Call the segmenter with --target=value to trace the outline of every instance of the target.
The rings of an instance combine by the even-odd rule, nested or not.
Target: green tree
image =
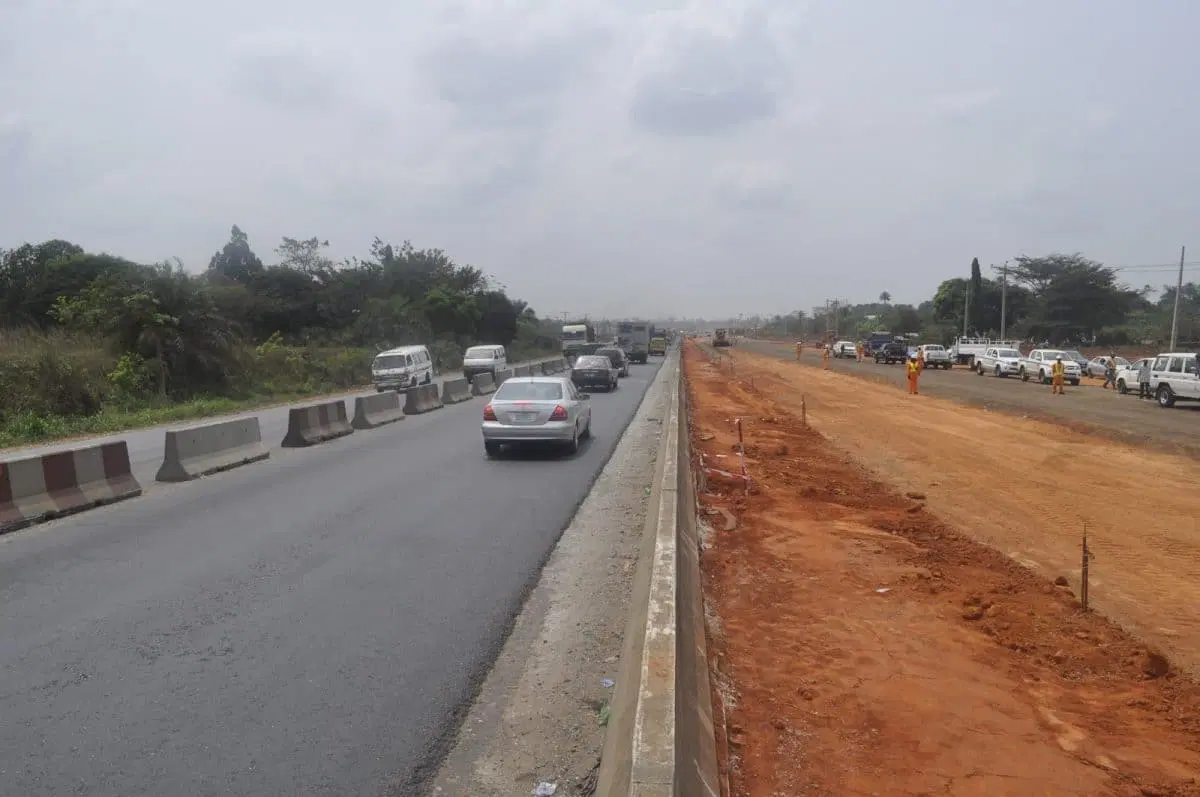
[[[253,251],[250,246],[248,237],[237,225],[233,225],[229,242],[211,258],[207,274],[215,280],[226,280],[242,284],[249,284],[255,276],[260,275],[264,269],[263,263]]]
[[[984,287],[982,274],[978,258],[973,258],[971,263],[970,284],[970,314],[969,321],[974,320],[977,327],[984,328],[988,326],[984,321],[982,312],[984,307]]]

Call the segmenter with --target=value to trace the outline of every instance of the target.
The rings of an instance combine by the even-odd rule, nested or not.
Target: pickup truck
[[[975,369],[978,375],[982,376],[989,373],[1000,378],[1005,378],[1011,375],[1019,375],[1022,357],[1020,350],[1016,348],[991,347],[986,349],[983,355],[977,359]]]
[[[1044,384],[1051,383],[1052,368],[1057,358],[1061,357],[1065,370],[1065,380],[1073,386],[1079,386],[1082,374],[1079,364],[1073,360],[1069,359],[1064,351],[1051,349],[1035,349],[1022,359],[1019,366],[1019,374],[1023,382],[1035,377]]]
[[[713,347],[727,347],[731,345],[728,335],[727,330],[723,328],[719,328],[715,330],[713,338]]]
[[[893,341],[884,344],[873,351],[875,363],[884,363],[889,364],[906,362],[908,355],[908,346],[903,342],[897,341]]]
[[[923,355],[924,363],[924,367],[932,369],[934,368],[951,369],[952,365],[949,351],[941,345],[937,344],[928,344],[917,347],[917,352]]]

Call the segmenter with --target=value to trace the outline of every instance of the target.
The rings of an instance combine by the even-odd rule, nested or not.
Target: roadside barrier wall
[[[495,379],[491,373],[477,374],[471,383],[471,391],[472,395],[477,396],[489,395],[495,392],[497,388]]]
[[[441,400],[443,404],[454,404],[471,400],[472,394],[469,381],[465,378],[449,379],[444,381]]]
[[[522,365],[514,368],[513,371],[513,376],[518,377],[526,377],[531,376],[531,365]]]
[[[423,414],[441,408],[443,404],[437,384],[425,384],[406,390],[406,397],[403,412],[407,415]]]
[[[512,369],[504,369],[496,371],[495,382],[497,388],[514,375]]]
[[[262,440],[259,417],[249,417],[165,432],[164,458],[155,478],[160,482],[181,482],[267,459],[270,455]]]
[[[349,421],[345,402],[340,400],[301,407],[293,408],[289,411],[287,432],[281,446],[286,448],[309,446],[351,434],[354,430]]]
[[[354,429],[361,430],[373,429],[383,425],[401,421],[406,418],[398,393],[394,391],[386,391],[375,395],[360,396],[355,399],[355,412],[351,424]]]
[[[643,538],[645,542],[634,581],[623,653],[601,760],[596,793],[599,797],[720,797],[700,568],[700,539],[695,486],[690,460],[686,398],[677,348],[663,367],[675,370],[666,376],[672,385],[659,453],[659,463]]]
[[[132,473],[127,442],[110,443],[21,459],[0,462],[0,533],[12,531],[55,518],[141,495],[142,489]]]

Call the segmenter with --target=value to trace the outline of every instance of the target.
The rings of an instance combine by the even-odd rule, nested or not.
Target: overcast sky
[[[205,0],[0,0],[0,247],[57,237],[147,262],[175,255],[199,270],[238,223],[267,262],[280,236],[329,238],[336,257],[365,253],[373,236],[438,248],[484,269],[543,313],[722,315],[810,308],[830,297],[868,301],[887,289],[897,301],[920,301],[948,276],[966,276],[973,255],[986,266],[1022,253],[1074,250],[1115,265],[1171,262],[1189,241],[1200,259],[1200,44],[1200,3],[1190,0],[898,0],[672,2],[668,0]],[[1174,281],[1165,271],[1132,275],[1135,283]]]

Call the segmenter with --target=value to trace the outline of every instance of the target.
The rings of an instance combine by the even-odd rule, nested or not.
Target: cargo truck
[[[627,351],[627,357],[631,362],[643,364],[648,362],[649,345],[654,329],[653,325],[646,322],[635,321],[629,322],[631,327],[630,340],[630,347]]]
[[[595,330],[591,324],[584,321],[568,324],[563,324],[561,338],[562,354],[564,358],[572,359],[585,351],[588,346],[595,343]]]
[[[650,339],[648,347],[649,354],[655,356],[665,356],[667,348],[667,341],[665,336],[657,335]]]

